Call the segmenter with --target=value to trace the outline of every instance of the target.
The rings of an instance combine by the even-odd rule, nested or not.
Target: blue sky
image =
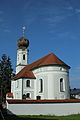
[[[29,39],[30,43],[29,50],[29,63],[31,63],[36,60],[52,52],[55,54],[62,60],[67,64],[71,66],[70,73],[70,83],[71,87],[75,87],[80,88],[80,0],[0,0],[0,56],[3,54],[10,56],[14,68],[15,70],[16,62],[16,61],[17,40],[22,36],[22,26],[26,27],[25,37]]]

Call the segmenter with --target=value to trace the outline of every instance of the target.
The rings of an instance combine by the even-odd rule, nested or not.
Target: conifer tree
[[[9,92],[10,92],[11,86],[10,88],[11,84],[11,77],[13,73],[12,74],[13,71],[10,57],[8,57],[4,54],[5,55],[2,55],[0,62],[0,88],[1,88],[0,92],[1,96],[0,94],[1,98],[2,99],[0,100],[5,101],[6,97],[6,93]]]

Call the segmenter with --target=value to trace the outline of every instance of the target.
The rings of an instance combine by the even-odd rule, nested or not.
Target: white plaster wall
[[[11,92],[12,92],[14,96],[13,99],[22,99],[22,95],[24,94],[27,95],[25,94],[30,93],[30,99],[35,99],[35,82],[36,84],[35,80],[37,79],[27,79],[23,78],[25,79],[12,80],[11,83]],[[29,80],[30,80],[30,87],[26,87],[26,81]]]
[[[17,64],[16,69],[16,74],[28,64],[28,51],[30,50],[26,49],[18,49],[17,52],[17,62],[16,66]],[[23,55],[25,55],[25,60],[23,60]],[[23,65],[23,66],[22,67],[22,65]]]
[[[54,66],[44,66],[42,67],[41,67],[37,69],[33,70],[34,75],[35,73],[36,79],[36,96],[39,96],[37,95],[41,96],[41,99],[69,99],[69,72],[67,68],[66,67]],[[64,92],[60,92],[60,78],[63,78],[64,82]],[[39,93],[39,80],[42,79],[43,81],[43,92],[41,93]]]
[[[76,95],[75,98],[80,99],[80,94],[78,95]]]
[[[44,104],[46,103],[42,104],[41,103],[39,104],[7,104],[7,109],[12,113],[18,115],[55,115],[60,116],[64,115],[79,114],[80,112],[80,103],[50,103],[46,104],[48,103]]]
[[[13,99],[22,99],[22,79],[17,79],[19,80],[12,80],[11,83],[11,91],[13,94]]]
[[[34,95],[35,87],[35,80],[37,79],[23,79],[23,94],[27,95],[25,94],[30,93],[30,99],[35,99]],[[29,80],[30,80],[30,87],[26,87],[26,81]]]
[[[57,99],[69,99],[69,82],[68,73],[66,72],[62,72],[58,71],[58,72],[55,71],[53,75],[53,80],[52,84],[54,93],[54,98]],[[61,92],[60,89],[60,78],[63,78],[64,82],[63,88],[64,86],[64,92]],[[51,92],[51,89],[48,90]],[[49,78],[50,80],[50,77]]]
[[[17,66],[16,67],[16,74],[23,69],[26,65],[19,65]]]
[[[33,69],[34,76],[35,74],[36,79],[21,79],[13,81],[12,80],[11,90],[14,95],[14,99],[22,99],[22,94],[26,94],[29,93],[31,94],[31,98],[29,99],[36,99],[37,96],[41,96],[41,99],[69,99],[69,73],[67,68],[58,66],[45,66],[38,68],[34,70]],[[60,78],[63,78],[64,80],[64,92],[60,92]],[[40,92],[40,87],[39,82],[41,78],[43,81],[43,92]],[[26,81],[29,80],[30,80],[31,85],[30,87],[26,87]],[[18,82],[18,86],[17,84]]]

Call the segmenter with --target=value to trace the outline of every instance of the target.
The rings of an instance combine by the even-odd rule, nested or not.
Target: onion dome
[[[29,40],[23,36],[18,40],[17,44],[19,48],[27,48],[29,45]]]

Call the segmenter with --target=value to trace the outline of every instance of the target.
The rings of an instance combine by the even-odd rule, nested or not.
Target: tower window
[[[25,60],[25,53],[23,56],[23,60]]]
[[[40,81],[40,92],[43,92],[43,80],[42,79],[38,80]]]
[[[30,93],[27,93],[26,96],[26,98],[30,98]]]
[[[63,92],[64,90],[63,79],[62,77],[60,80],[60,92]]]
[[[30,80],[27,80],[26,83],[26,87],[30,87]]]

